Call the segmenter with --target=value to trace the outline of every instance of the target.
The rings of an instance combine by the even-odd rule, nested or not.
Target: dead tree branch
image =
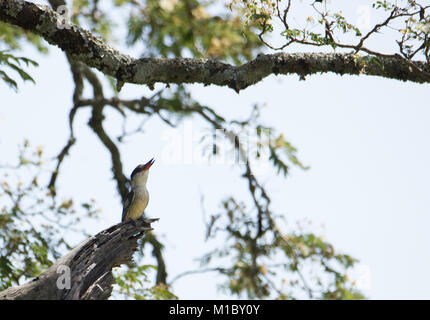
[[[112,272],[112,268],[131,262],[133,253],[137,248],[137,242],[147,231],[152,230],[151,223],[159,219],[140,219],[134,222],[130,221],[118,224],[100,232],[82,243],[40,275],[31,281],[20,286],[6,289],[0,293],[0,300],[75,300],[79,299],[92,300],[108,299],[112,291],[112,286],[115,282]],[[64,270],[70,270],[70,288],[65,287],[61,282],[67,275]]]

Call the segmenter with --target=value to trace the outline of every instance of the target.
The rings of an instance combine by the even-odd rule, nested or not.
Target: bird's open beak
[[[144,166],[144,170],[148,170],[153,164],[155,161],[153,157],[152,159],[147,162]]]

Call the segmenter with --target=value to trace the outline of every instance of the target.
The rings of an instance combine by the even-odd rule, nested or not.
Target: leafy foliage
[[[40,36],[34,34],[15,27],[0,21],[0,37],[1,41],[0,44],[4,45],[7,49],[12,50],[18,50],[23,49],[23,42],[27,45],[30,44],[36,48],[40,53],[48,53],[48,48],[43,40]]]
[[[239,203],[233,198],[229,198],[222,203],[222,213],[212,216],[207,235],[208,239],[217,239],[217,243],[224,243],[223,247],[209,253],[201,258],[202,266],[206,267],[216,261],[220,262],[221,266],[215,268],[228,278],[223,288],[239,296],[245,295],[249,299],[259,298],[286,299],[296,297],[303,297],[331,299],[359,299],[363,297],[346,275],[347,271],[354,266],[357,260],[345,254],[336,253],[334,247],[322,238],[311,232],[300,232],[292,231],[286,235],[282,234],[273,219],[267,216],[267,226],[262,232],[258,232],[257,213],[252,209],[248,209],[244,203]],[[317,270],[313,276],[306,279],[303,273],[310,265]]]
[[[92,32],[96,34],[100,37],[105,40],[111,40],[113,28],[115,27],[115,25],[108,9],[102,7],[103,3],[98,1],[77,0],[73,0],[71,7],[72,8],[68,8],[67,12],[58,12],[65,15],[75,24],[83,27],[88,29]]]
[[[285,1],[271,0],[230,0],[230,7],[244,12],[244,23],[253,23],[257,25],[260,31],[259,36],[263,43],[272,49],[281,50],[294,44],[299,44],[307,46],[329,46],[335,49],[351,49],[357,52],[362,51],[372,55],[398,56],[381,52],[376,49],[365,46],[368,40],[384,30],[397,30],[396,36],[400,35],[400,39],[392,39],[397,43],[399,52],[405,59],[410,60],[418,54],[430,63],[429,55],[430,45],[429,39],[430,27],[430,20],[428,12],[430,7],[425,1],[411,1],[407,0],[397,1],[374,1],[371,5],[372,9],[385,11],[386,19],[375,25],[365,34],[347,18],[340,9],[343,5],[326,0],[320,1],[306,1],[296,2],[289,0]],[[275,32],[279,33],[284,40],[282,44],[277,46],[265,40],[265,36]],[[299,14],[308,18],[301,20],[293,18]]]
[[[22,57],[17,57],[11,54],[6,51],[0,51],[0,66],[5,66],[11,69],[17,73],[23,81],[30,81],[35,83],[34,79],[20,66],[22,62],[26,64],[27,67],[30,64],[34,66],[38,66],[37,62],[34,61],[28,58]],[[0,69],[0,78],[10,87],[16,90],[18,86],[16,81],[8,75],[8,74],[4,69]]]
[[[128,22],[128,34],[127,41],[129,45],[135,45],[139,42],[144,42],[146,53],[155,56],[173,57],[190,56],[198,58],[203,57],[210,57],[229,60],[237,64],[244,62],[252,57],[255,49],[262,45],[252,31],[252,25],[243,26],[239,14],[234,15],[226,13],[211,14],[215,9],[212,1],[183,0],[185,1],[169,0],[162,1],[154,0],[149,0],[142,4],[130,1],[136,7],[131,12]],[[119,1],[117,5],[123,5],[125,1]]]
[[[151,281],[149,274],[152,268],[156,271],[157,267],[153,265],[140,265],[134,264],[129,266],[122,271],[120,270],[116,272],[115,278],[119,289],[116,293],[115,298],[125,298],[132,297],[137,300],[168,300],[177,299],[178,297],[173,294],[169,289],[167,285],[162,283],[150,286]]]
[[[37,62],[31,59],[24,57],[16,56],[11,52],[21,50],[23,47],[23,43],[32,45],[41,53],[48,53],[48,48],[40,36],[24,31],[21,29],[12,26],[3,22],[0,22],[0,78],[12,89],[17,90],[18,86],[16,80],[12,77],[8,71],[12,71],[18,74],[23,81],[30,81],[34,83],[34,79],[21,67],[23,63],[27,68],[29,65],[38,66]]]
[[[18,163],[14,166],[1,165],[2,173],[0,184],[0,290],[16,285],[21,284],[29,279],[38,275],[73,247],[67,238],[74,234],[79,236],[86,235],[82,222],[97,218],[97,212],[94,201],[89,201],[85,203],[80,203],[79,210],[72,199],[56,200],[45,186],[44,181],[45,175],[43,174],[48,168],[43,158],[43,147],[31,147],[27,140],[20,149]]]

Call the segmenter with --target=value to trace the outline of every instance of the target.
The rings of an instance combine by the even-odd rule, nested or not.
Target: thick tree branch
[[[112,272],[112,268],[131,262],[133,253],[137,248],[137,240],[143,236],[148,230],[152,230],[151,223],[159,219],[139,219],[118,224],[100,232],[82,243],[40,275],[31,281],[20,286],[6,289],[0,293],[0,299],[48,300],[55,299],[108,299],[112,291],[112,286],[115,282]],[[66,270],[70,270],[70,289],[65,288],[67,274]]]
[[[420,83],[430,82],[429,74],[430,69],[424,61],[409,61],[398,55],[378,57],[378,62],[368,62],[351,53],[280,53],[265,55],[260,55],[255,59],[241,66],[233,66],[213,59],[167,58],[149,58],[135,59],[122,53],[106,44],[88,31],[73,24],[61,25],[58,21],[65,19],[47,6],[41,6],[22,0],[1,0],[0,5],[0,20],[9,23],[40,35],[48,42],[59,47],[73,58],[99,70],[105,74],[115,77],[121,83],[125,82],[152,85],[157,82],[181,84],[186,83],[201,83],[207,85],[227,86],[237,91],[244,89],[260,81],[271,74],[298,74],[303,78],[308,75],[318,73],[333,72],[341,75],[345,74],[354,75],[365,74],[406,81],[407,80]]]

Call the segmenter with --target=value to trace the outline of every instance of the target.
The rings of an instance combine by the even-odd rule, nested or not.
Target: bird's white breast
[[[147,206],[149,201],[149,194],[146,188],[137,188],[135,189],[134,190],[134,200],[131,206],[128,214],[127,217],[134,220],[140,218]]]

